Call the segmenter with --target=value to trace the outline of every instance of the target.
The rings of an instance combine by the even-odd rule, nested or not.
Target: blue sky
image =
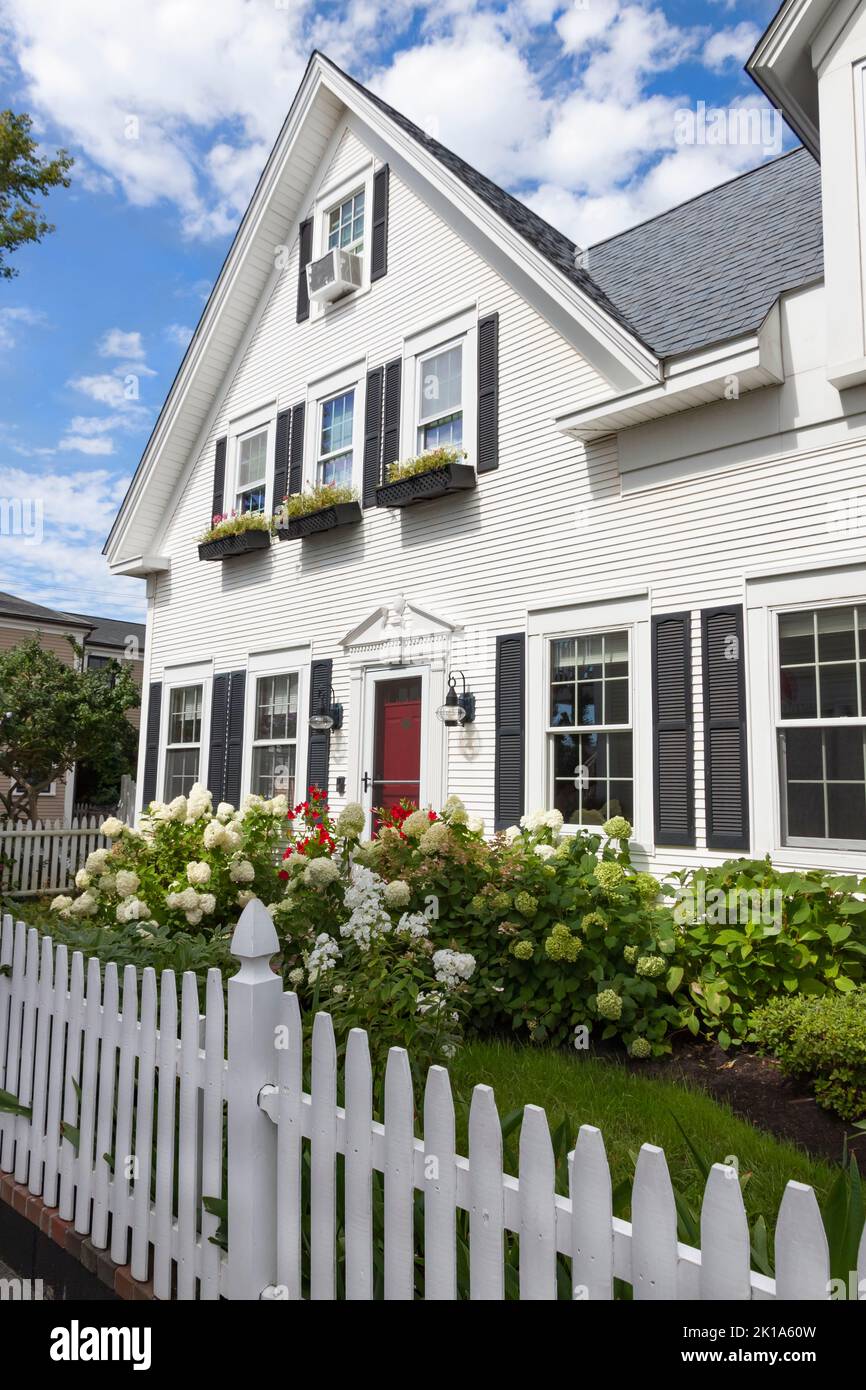
[[[759,0],[524,0],[511,4],[448,0],[427,7],[404,0],[318,0],[151,0],[145,5],[96,0],[0,0],[0,106],[31,112],[46,149],[63,143],[76,158],[70,189],[52,194],[46,207],[57,233],[14,257],[18,278],[0,282],[0,589],[67,610],[140,618],[144,610],[144,583],[109,575],[100,548],[313,46],[319,47],[454,149],[519,195],[581,244],[590,244],[761,162],[794,142],[776,122],[729,124],[727,138],[700,139],[699,110],[745,113],[765,105],[741,66],[776,5]]]

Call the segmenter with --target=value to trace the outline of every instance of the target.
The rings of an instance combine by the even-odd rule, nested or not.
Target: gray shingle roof
[[[90,627],[91,620],[40,605],[5,592],[0,592],[0,617],[8,617],[32,621],[34,624],[43,623],[86,629]]]
[[[779,294],[821,277],[823,270],[820,170],[812,155],[799,148],[588,250],[588,271],[660,356],[665,357],[755,331]]]
[[[69,617],[93,626],[86,640],[86,645],[124,649],[130,637],[137,639],[139,652],[143,653],[146,629],[144,624],[122,619],[115,619],[92,616],[69,614]]]

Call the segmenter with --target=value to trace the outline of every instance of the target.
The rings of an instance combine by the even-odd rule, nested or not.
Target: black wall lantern
[[[452,727],[474,722],[475,716],[475,696],[467,691],[465,677],[462,671],[458,671],[463,685],[462,693],[458,694],[456,688],[456,678],[454,672],[448,674],[448,689],[444,704],[437,708],[436,714],[446,726]]]
[[[326,696],[324,691],[320,692],[317,710],[309,717],[309,727],[316,731],[323,731],[338,730],[342,727],[343,715],[343,706],[336,702],[333,687],[330,687],[330,703],[326,706]]]

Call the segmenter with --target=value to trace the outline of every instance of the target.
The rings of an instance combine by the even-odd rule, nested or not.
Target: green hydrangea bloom
[[[649,978],[655,978],[663,974],[666,969],[666,962],[664,958],[660,956],[653,955],[640,957],[637,962],[636,969],[636,973],[641,976]]]
[[[488,906],[487,900],[480,894],[476,894],[472,899],[470,904],[472,911],[479,915],[486,911]]]
[[[618,815],[613,817],[604,823],[603,828],[604,832],[609,838],[623,840],[630,840],[632,833],[632,825],[625,817]]]
[[[650,904],[655,901],[661,891],[659,881],[652,875],[645,872],[638,872],[634,878],[635,886],[641,898]]]
[[[583,932],[587,932],[594,927],[605,929],[608,925],[607,920],[603,913],[597,911],[593,911],[585,915],[581,921],[580,927]]]
[[[631,1043],[628,1050],[631,1057],[639,1059],[644,1059],[651,1056],[652,1050],[650,1042],[645,1037],[637,1037]]]
[[[600,992],[596,997],[596,1006],[599,1017],[614,1021],[620,1020],[622,1010],[622,998],[612,989],[607,989]]]
[[[625,877],[625,872],[622,866],[616,862],[602,860],[597,863],[594,871],[596,880],[603,892],[608,893],[616,891],[620,886]]]
[[[533,957],[534,951],[533,943],[525,938],[512,943],[511,948],[511,952],[517,959],[525,961],[529,960]]]
[[[639,952],[639,947],[632,945],[624,947],[623,955],[627,963],[633,964],[637,961]]]
[[[511,901],[509,895],[504,892],[498,892],[491,898],[491,906],[493,911],[498,915],[508,912],[511,905]]]
[[[538,905],[536,898],[527,892],[521,891],[516,896],[514,902],[515,907],[524,917],[531,918],[536,914]]]
[[[561,922],[554,925],[544,943],[545,952],[551,960],[574,962],[581,951],[583,944],[578,937],[573,936],[568,926]]]

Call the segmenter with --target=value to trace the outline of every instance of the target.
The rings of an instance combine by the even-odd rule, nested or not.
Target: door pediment
[[[433,651],[447,647],[453,633],[460,631],[461,626],[420,603],[409,600],[401,593],[377,607],[342,638],[341,645],[348,656],[369,660],[405,662],[417,658],[424,650]]]

